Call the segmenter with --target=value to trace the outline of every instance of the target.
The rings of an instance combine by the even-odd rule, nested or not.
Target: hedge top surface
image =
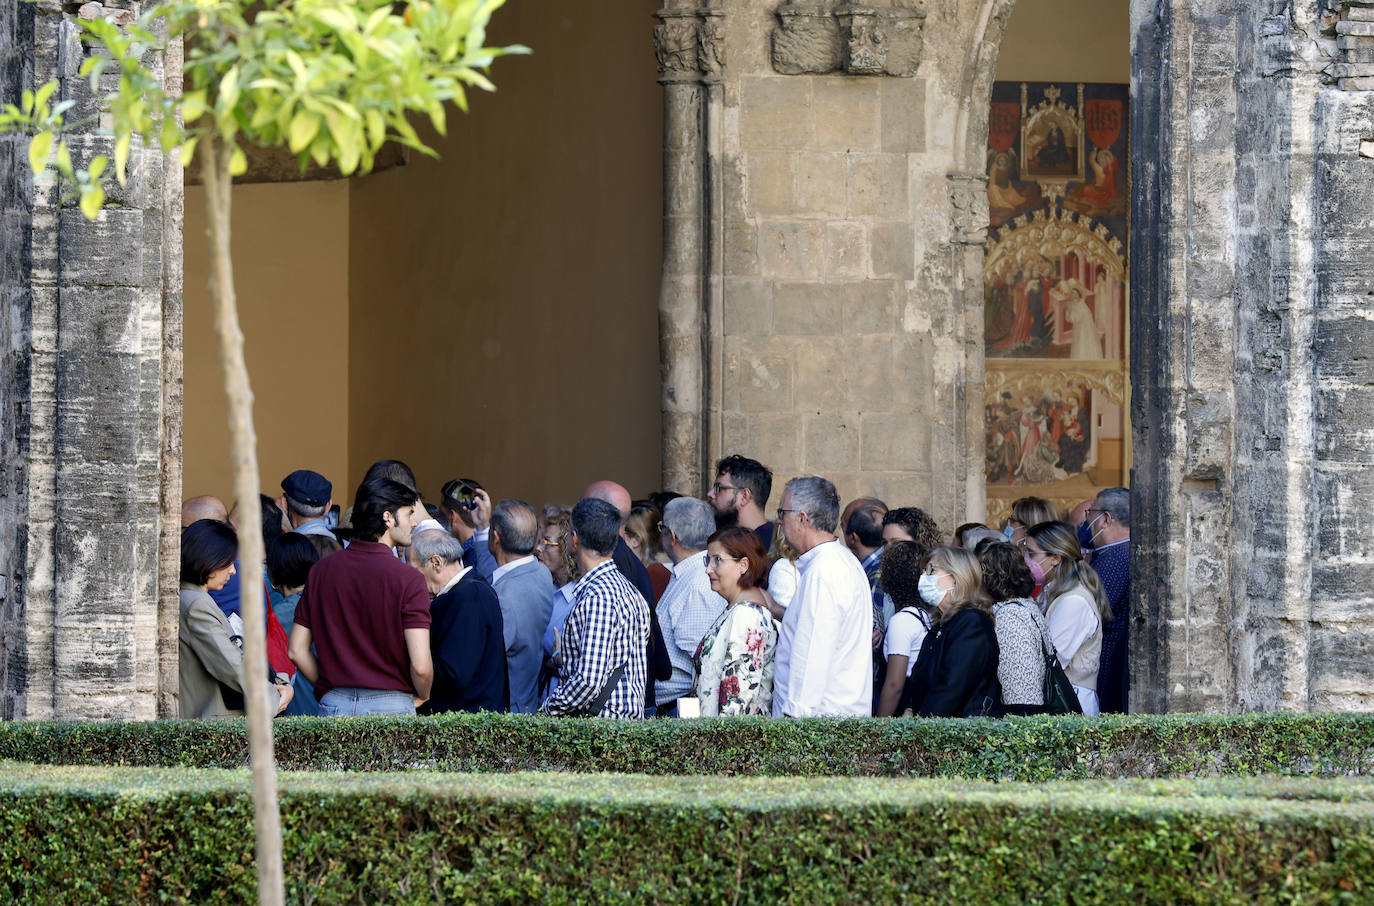
[[[1127,811],[1156,814],[1242,813],[1263,815],[1338,814],[1374,823],[1374,779],[1220,778],[1155,781],[1135,780],[1090,780],[1049,783],[959,781],[920,778],[670,777],[616,774],[516,773],[501,776],[414,771],[401,774],[285,772],[278,776],[282,794],[318,802],[356,796],[404,800],[445,799],[625,808],[648,806],[774,812],[793,809],[910,808],[951,802],[1023,809]],[[251,779],[248,770],[45,766],[0,761],[0,800],[60,794],[82,798],[154,799],[195,794],[248,796]]]
[[[549,770],[591,773],[798,775],[805,776],[941,776],[1044,780],[1084,777],[1149,777],[1276,774],[1339,775],[1374,774],[1374,714],[1270,714],[1238,715],[1169,715],[983,720],[897,719],[750,719],[621,721],[486,714],[424,717],[292,718],[275,722],[276,756],[282,769],[408,770],[485,771]],[[242,720],[133,723],[0,723],[0,759],[44,763],[233,767],[247,764],[246,734]]]

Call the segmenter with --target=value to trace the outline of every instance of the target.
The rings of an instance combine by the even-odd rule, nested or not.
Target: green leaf
[[[81,211],[88,220],[96,220],[105,200],[105,193],[103,187],[98,183],[92,183],[87,187],[83,187],[80,204]]]
[[[108,158],[103,155],[97,155],[91,161],[89,165],[89,173],[92,179],[98,179],[104,172],[108,164]]]
[[[288,132],[288,146],[293,153],[298,153],[309,146],[318,132],[321,124],[321,119],[319,115],[305,110],[300,110],[292,118]]]
[[[33,92],[27,89],[22,92],[22,99],[21,103],[23,112],[26,117],[32,114],[35,106],[35,96]]]
[[[56,163],[57,169],[62,173],[70,177],[73,172],[72,162],[68,145],[64,140],[57,143]]]
[[[237,104],[239,97],[239,88],[238,84],[239,74],[239,67],[231,67],[219,82],[219,95],[216,105],[217,110],[222,114],[227,112]]]
[[[183,122],[189,125],[206,113],[208,109],[206,101],[207,96],[204,89],[185,93],[182,99],[181,108]]]
[[[446,135],[446,117],[443,102],[435,101],[430,107],[429,114],[433,125],[436,131],[442,136]]]
[[[121,186],[126,185],[127,179],[127,164],[130,153],[132,134],[125,133],[117,139],[115,147],[115,167],[116,177]]]
[[[181,147],[179,154],[179,160],[182,167],[185,168],[190,166],[194,158],[195,150],[200,136],[196,136],[188,139]]]
[[[239,147],[235,147],[232,154],[229,169],[231,176],[239,176],[246,172],[248,164],[245,152]]]
[[[46,167],[46,163],[54,141],[54,133],[47,131],[43,131],[34,136],[29,145],[28,153],[30,168],[36,176]]]
[[[35,96],[35,108],[40,111],[45,111],[48,101],[56,90],[59,84],[55,80],[46,83],[39,88]],[[40,115],[46,116],[46,112]]]

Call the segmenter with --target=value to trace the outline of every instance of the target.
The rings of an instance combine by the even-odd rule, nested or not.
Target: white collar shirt
[[[800,581],[796,592],[785,613],[776,654],[773,706],[774,716],[871,716],[872,699],[872,646],[873,618],[872,595],[867,577],[857,558],[836,539],[819,544],[797,559]]]
[[[493,573],[490,581],[493,586],[500,578],[518,568],[528,563],[534,562],[535,558],[533,555],[526,555],[497,568]]]

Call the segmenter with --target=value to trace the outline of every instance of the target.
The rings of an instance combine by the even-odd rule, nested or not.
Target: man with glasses
[[[816,476],[789,480],[777,516],[787,542],[801,554],[796,564],[800,572],[799,586],[785,613],[775,658],[773,716],[870,716],[873,691],[872,655],[873,609],[868,579],[855,556],[834,537],[840,504],[832,482]]]
[[[766,551],[771,549],[775,525],[769,521],[765,512],[772,485],[772,472],[755,460],[737,454],[725,457],[717,463],[717,475],[713,486],[706,496],[715,514],[716,528],[738,525],[752,529],[759,535]]]
[[[666,503],[660,528],[660,546],[673,563],[672,575],[657,608],[660,625],[672,669],[671,677],[656,684],[655,689],[658,714],[665,716],[676,716],[677,700],[691,691],[694,675],[694,655],[702,639],[725,608],[726,600],[712,589],[706,567],[705,548],[715,526],[712,508],[705,500],[681,497]]]
[[[1082,526],[1079,530],[1080,540],[1085,534],[1094,551],[1092,567],[1099,575],[1114,616],[1103,626],[1103,643],[1097,685],[1100,711],[1126,713],[1128,704],[1129,680],[1128,658],[1130,590],[1130,493],[1126,488],[1116,487],[1101,491],[1084,514]]]

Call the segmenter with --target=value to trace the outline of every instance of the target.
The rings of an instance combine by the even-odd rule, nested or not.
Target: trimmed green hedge
[[[1040,785],[901,779],[673,778],[620,775],[443,775],[415,772],[402,775],[283,774],[281,792],[288,902],[297,903],[584,902],[1013,903],[1354,903],[1374,899],[1374,781],[1299,779],[1083,782]],[[0,900],[17,903],[252,902],[254,880],[246,771],[58,767],[0,764]]]
[[[942,776],[1036,781],[1088,777],[1176,777],[1255,774],[1330,775],[1374,774],[1374,714],[1254,714],[1225,716],[1181,715],[1084,718],[1017,718],[1001,720],[815,720],[728,719],[628,722],[539,718],[523,715],[450,715],[434,718],[294,718],[276,721],[276,753],[283,769],[395,771],[415,768],[455,771],[500,772],[526,770],[676,774]],[[126,723],[0,723],[0,758],[37,763],[235,767],[247,765],[246,732],[241,721]]]

